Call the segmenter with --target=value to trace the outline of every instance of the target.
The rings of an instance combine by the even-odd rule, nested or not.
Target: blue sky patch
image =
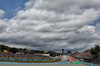
[[[5,14],[5,18],[11,19],[9,18],[11,18],[15,15],[17,11],[24,8],[24,4],[28,1],[30,0],[0,0],[0,9],[4,10],[6,13]]]

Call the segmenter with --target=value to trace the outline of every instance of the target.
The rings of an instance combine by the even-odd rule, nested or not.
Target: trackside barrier
[[[14,61],[17,59],[10,59],[8,60]]]
[[[0,58],[1,61],[3,59],[1,58]]]
[[[0,64],[69,64],[69,62],[63,62],[51,63],[19,63],[15,62],[17,63],[13,62],[0,62]]]
[[[100,64],[96,64],[84,62],[81,63],[89,66],[100,66]]]
[[[47,61],[47,59],[43,59],[43,61]]]
[[[34,61],[32,59],[28,59],[28,61]]]
[[[23,59],[16,59],[16,61],[21,61]]]
[[[38,61],[38,59],[33,59],[33,61]]]
[[[1,62],[2,60],[5,61],[44,61],[55,60],[59,60],[57,59],[10,59],[4,58],[0,58]]]
[[[4,58],[1,60],[10,60],[5,58]]]
[[[28,59],[22,59],[22,61],[28,61]]]

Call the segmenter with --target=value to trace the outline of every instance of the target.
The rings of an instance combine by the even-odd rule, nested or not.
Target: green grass
[[[82,64],[82,62],[78,61],[74,61],[75,64]]]

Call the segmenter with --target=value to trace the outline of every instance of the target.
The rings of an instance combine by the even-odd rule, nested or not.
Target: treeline
[[[95,45],[95,47],[93,47],[90,49],[89,49],[85,51],[89,51],[93,54],[95,59],[99,59],[98,58],[100,54],[100,46],[99,45]]]
[[[9,52],[13,52],[14,53],[19,51],[19,49],[17,48],[12,47],[12,48],[8,46],[2,45],[0,45],[0,48],[1,52],[5,52],[3,51],[6,50]]]
[[[4,50],[8,50],[6,51],[14,53],[21,51],[20,50],[24,51],[24,52],[28,50],[29,49],[23,48],[19,48],[11,47],[3,45],[0,45],[0,48],[1,52],[4,52]],[[29,50],[30,52],[39,53],[45,53],[45,51],[41,50]],[[52,51],[48,51],[47,53],[51,53],[49,54],[54,53],[56,53]]]

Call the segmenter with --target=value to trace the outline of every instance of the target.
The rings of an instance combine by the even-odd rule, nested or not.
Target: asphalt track
[[[68,57],[65,55],[64,54],[60,62],[66,62],[67,59],[68,61]]]
[[[68,64],[70,63],[65,61],[69,59],[68,58],[66,55],[64,55],[60,62],[54,63],[17,63],[5,62],[0,62],[0,66],[86,66],[88,65],[80,64]]]

